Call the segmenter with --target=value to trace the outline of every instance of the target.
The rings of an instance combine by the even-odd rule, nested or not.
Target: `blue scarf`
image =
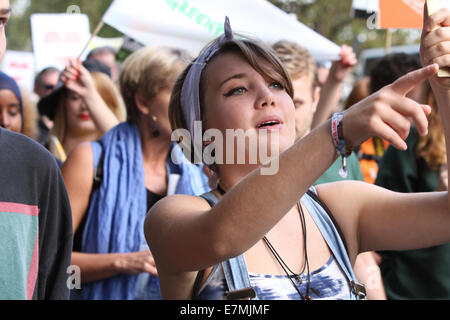
[[[92,195],[82,241],[82,252],[89,253],[123,253],[140,251],[141,245],[144,241],[143,226],[144,220],[147,213],[147,193],[144,181],[143,160],[141,142],[137,126],[132,122],[125,122],[117,126],[105,134],[100,140],[104,150],[103,178],[101,185]],[[166,164],[168,177],[172,172],[180,175],[175,193],[194,195],[202,194],[209,189],[206,176],[202,172],[202,168],[192,164],[185,159],[181,150],[177,145],[173,145]],[[93,300],[127,300],[135,298],[137,275],[122,274],[100,281],[84,284],[82,290],[82,299]],[[175,161],[178,165],[172,163],[172,156],[181,161]]]

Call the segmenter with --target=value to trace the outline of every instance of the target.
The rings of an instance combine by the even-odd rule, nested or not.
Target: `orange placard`
[[[379,0],[379,4],[380,8],[379,13],[379,28],[384,29],[392,28],[395,29],[421,29],[423,26],[423,11],[425,3],[425,0]]]

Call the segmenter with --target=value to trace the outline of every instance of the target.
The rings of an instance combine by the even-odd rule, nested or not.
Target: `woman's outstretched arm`
[[[328,121],[279,156],[279,171],[274,175],[261,175],[261,168],[252,172],[227,193],[215,207],[210,209],[207,203],[199,198],[184,196],[177,196],[165,198],[152,208],[146,220],[145,229],[146,237],[159,270],[172,273],[179,273],[200,270],[243,253],[249,249],[276,225],[279,220],[293,208],[299,199],[319,177],[336,160],[336,152],[331,136],[330,122]],[[430,111],[429,107],[420,105],[404,96],[416,85],[436,73],[438,67],[434,65],[408,74],[392,85],[386,87],[359,103],[353,111],[348,111],[344,117],[344,127],[346,139],[349,144],[357,145],[371,136],[381,136],[399,149],[406,149],[405,140],[409,132],[410,124],[409,118],[413,119],[420,133],[425,134],[427,129],[426,113]],[[356,211],[347,211],[345,226],[340,226],[346,234],[350,249],[356,257],[359,248],[356,244],[357,218]]]

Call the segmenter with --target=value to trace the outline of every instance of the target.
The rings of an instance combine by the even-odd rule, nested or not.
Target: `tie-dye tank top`
[[[348,280],[336,260],[331,256],[327,263],[319,269],[311,272],[309,294],[313,300],[347,300],[351,299],[351,292]],[[286,275],[266,275],[251,273],[249,275],[251,284],[255,291],[259,300],[301,300],[301,298]],[[204,285],[200,288],[199,293],[196,299],[203,300],[227,300],[226,296],[227,286],[223,269],[221,264],[215,266]],[[301,285],[298,280],[292,279],[304,296],[307,289],[307,275],[302,273],[301,278]]]

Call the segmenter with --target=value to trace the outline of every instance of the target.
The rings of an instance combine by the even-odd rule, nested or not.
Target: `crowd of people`
[[[354,81],[352,93],[344,97],[342,87],[358,62],[352,47],[341,46],[341,59],[332,63],[325,78],[320,76],[320,65],[302,44],[281,39],[270,46],[247,37],[234,37],[231,20],[225,19],[224,34],[208,45],[196,58],[181,48],[147,46],[134,52],[121,65],[115,60],[116,50],[104,47],[93,50],[84,61],[73,59],[63,71],[51,66],[37,73],[33,93],[26,92],[8,75],[0,71],[0,240],[0,299],[147,300],[174,299],[216,300],[225,299],[353,300],[450,299],[450,211],[446,140],[450,140],[450,82],[436,75],[439,68],[449,67],[448,35],[438,30],[450,26],[450,12],[445,9],[424,17],[420,55],[389,54],[379,59],[368,76]],[[229,137],[229,130],[246,132],[247,143],[241,148]],[[10,18],[10,0],[0,0],[0,17],[6,21]],[[259,149],[256,162],[247,161],[253,156],[252,140],[272,156],[264,158]],[[6,51],[5,23],[0,28],[0,56]],[[277,173],[265,175],[263,169],[277,162]],[[215,161],[204,161],[205,153],[210,150]],[[215,131],[214,139],[204,139],[204,132]]]

